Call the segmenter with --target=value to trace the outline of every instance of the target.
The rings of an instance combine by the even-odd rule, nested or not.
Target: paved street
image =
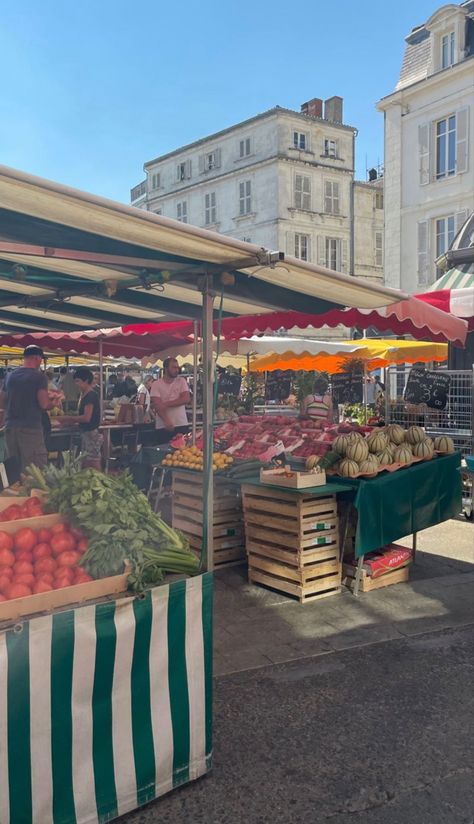
[[[124,824],[178,822],[228,824],[292,824],[297,822],[347,824],[474,824],[473,763],[474,724],[472,630],[474,623],[473,525],[458,519],[420,535],[418,561],[408,584],[401,584],[355,598],[349,593],[304,606],[263,589],[246,585],[244,568],[236,567],[216,574],[214,769],[211,774],[124,818]]]

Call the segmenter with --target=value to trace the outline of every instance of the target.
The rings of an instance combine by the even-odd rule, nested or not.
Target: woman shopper
[[[74,380],[81,393],[79,403],[78,415],[58,416],[59,423],[69,425],[78,423],[81,433],[81,452],[84,456],[82,466],[101,470],[101,452],[103,437],[98,428],[100,424],[100,398],[92,387],[94,376],[91,370],[86,367],[79,367],[74,374]]]
[[[333,418],[333,407],[332,398],[328,388],[328,380],[323,374],[317,376],[314,385],[314,393],[306,397],[303,402],[301,410],[302,415],[305,415],[316,421],[332,422]]]

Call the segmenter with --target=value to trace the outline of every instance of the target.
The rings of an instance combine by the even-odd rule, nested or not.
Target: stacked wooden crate
[[[217,475],[214,478],[213,535],[214,555],[214,566],[238,562],[245,559],[245,543],[240,485]],[[174,470],[172,484],[172,526],[182,531],[188,539],[192,548],[200,553],[202,547],[203,527],[203,478],[202,473]]]
[[[292,493],[278,489],[244,484],[242,491],[249,572],[249,580],[295,596],[303,603],[339,593],[341,588],[341,566],[339,552],[339,530],[336,497],[332,495],[322,496],[309,493]]]

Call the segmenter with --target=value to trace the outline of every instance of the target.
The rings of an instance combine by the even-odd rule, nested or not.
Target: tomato
[[[28,512],[29,511],[33,511],[38,509],[42,511],[43,509],[42,504],[40,500],[37,496],[31,496],[27,501],[25,505],[24,505]]]
[[[38,543],[48,543],[48,545],[51,539],[52,535],[52,534],[51,530],[44,528],[40,528],[37,532],[37,537]]]
[[[30,587],[33,587],[35,580],[35,576],[32,574],[19,574],[14,576],[12,584],[25,584]]]
[[[16,552],[15,553],[16,562],[17,561],[23,560],[31,562],[33,561],[33,553],[29,551],[24,550],[20,550]]]
[[[4,602],[8,600],[8,598],[4,595],[0,593],[0,602]]]
[[[44,580],[38,580],[34,585],[33,589],[33,593],[36,594],[51,591],[53,590],[53,585]]]
[[[5,549],[12,550],[14,544],[12,536],[5,532],[0,531],[0,550]]]
[[[62,523],[58,523],[51,527],[51,533],[55,535],[58,534],[69,531],[68,530],[68,526],[66,524]]]
[[[49,543],[42,542],[44,543],[39,543],[34,547],[32,555],[35,562],[41,558],[49,557],[53,554]]]
[[[55,589],[59,589],[68,587],[72,585],[72,581],[68,578],[64,576],[62,576],[54,579],[53,588]]]
[[[8,507],[3,513],[5,520],[9,521],[16,520],[20,518],[22,514],[22,507],[14,504]]]
[[[55,572],[57,565],[56,561],[50,557],[44,557],[37,560],[34,567],[35,574],[47,573],[51,574]]]
[[[15,575],[22,574],[26,573],[31,574],[33,573],[33,567],[32,562],[21,560],[15,562],[13,569]]]
[[[0,575],[0,592],[2,592],[6,591],[9,586],[11,585],[12,581],[10,577],[6,575]]]
[[[59,534],[55,534],[52,538],[50,544],[54,555],[59,555],[65,552],[75,550],[76,546],[76,542],[73,536],[69,533],[63,533]]]
[[[37,581],[41,580],[53,584],[54,578],[53,573],[42,572],[37,574],[36,575],[36,579]]]
[[[88,547],[88,542],[87,538],[83,538],[78,541],[77,546],[77,551],[83,554],[87,551]]]
[[[58,567],[75,567],[79,561],[81,557],[80,553],[73,551],[65,551],[57,556]]]
[[[21,511],[20,518],[22,519],[30,517],[29,512],[31,511],[27,508],[27,504],[23,504],[20,508],[20,513]]]
[[[81,569],[79,569],[75,576],[74,583],[78,584],[81,583],[85,583],[94,580],[91,576],[82,570]]]
[[[39,508],[34,508],[29,511],[28,516],[30,518],[35,518],[42,517],[44,514],[43,510]]]
[[[74,571],[72,567],[58,567],[53,574],[55,579],[59,577],[62,578],[66,577],[71,584],[74,577]]]
[[[26,550],[30,551],[37,543],[37,537],[35,532],[30,528],[21,528],[14,536],[14,545],[16,550]]]
[[[0,566],[0,576],[6,575],[11,579],[13,576],[13,568],[10,566],[9,566],[4,565]]]
[[[2,549],[0,552],[0,565],[11,566],[15,563],[15,555],[8,549]]]
[[[5,593],[8,599],[14,599],[28,596],[32,594],[31,588],[25,584],[15,584],[13,583]]]

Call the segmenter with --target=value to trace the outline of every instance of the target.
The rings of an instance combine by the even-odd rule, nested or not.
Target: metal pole
[[[363,386],[364,410],[364,416],[366,426],[368,418],[367,413],[367,402],[368,392],[367,381],[368,375],[367,368],[367,364],[364,360],[364,382]]]
[[[203,522],[206,538],[205,544],[202,548],[202,569],[212,570],[214,566],[213,557],[213,386],[212,382],[213,372],[213,312],[214,296],[211,292],[212,281],[210,277],[206,276],[203,290],[202,307],[202,337],[203,381],[203,427],[204,481],[205,485],[203,499],[204,503]]]
[[[196,439],[197,417],[197,399],[198,367],[198,323],[195,319],[193,322],[193,333],[194,337],[193,350],[193,382],[192,405],[192,444],[195,445]]]
[[[103,343],[102,339],[99,339],[99,372],[100,378],[99,382],[100,396],[100,419],[102,423],[104,414],[104,392],[103,369]]]

